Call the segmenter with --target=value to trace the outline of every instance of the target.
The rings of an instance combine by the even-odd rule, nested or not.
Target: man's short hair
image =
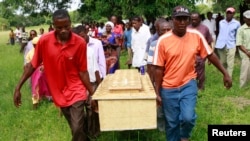
[[[80,34],[82,32],[86,33],[86,31],[87,31],[85,27],[81,25],[78,26],[73,28],[72,31],[73,32],[77,34]]]
[[[206,13],[208,14],[206,15],[209,15],[212,14],[210,15],[214,14],[210,11]]]
[[[193,15],[198,15],[198,17],[202,20],[204,18],[204,14],[200,14],[199,12],[195,11],[194,11],[190,14]]]
[[[142,17],[138,16],[135,16],[130,19],[132,20],[136,20],[134,21],[142,22]]]
[[[56,10],[53,14],[52,18],[53,22],[55,19],[61,19],[68,18],[70,21],[70,17],[68,11],[63,9],[58,9],[60,10]]]

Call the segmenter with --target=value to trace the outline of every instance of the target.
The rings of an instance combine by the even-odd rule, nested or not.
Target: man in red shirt
[[[58,10],[54,12],[52,19],[55,30],[48,33],[42,36],[36,46],[35,53],[31,62],[26,65],[24,72],[20,80],[15,89],[14,96],[14,103],[16,107],[21,106],[21,95],[20,91],[27,78],[29,78],[37,67],[43,62],[49,89],[52,95],[53,100],[56,106],[60,107],[62,112],[67,120],[71,129],[72,137],[72,141],[84,141],[88,140],[87,137],[84,122],[84,102],[88,99],[87,90],[88,90],[90,97],[93,93],[93,90],[89,80],[89,75],[87,71],[87,49],[86,42],[82,38],[71,32],[71,22],[69,14],[66,10]]]

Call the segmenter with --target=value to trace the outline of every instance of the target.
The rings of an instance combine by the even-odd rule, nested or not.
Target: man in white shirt
[[[79,31],[74,33],[81,34],[80,36],[84,37],[85,41],[86,41],[87,45],[88,48],[92,48],[94,51],[95,60],[96,60],[98,65],[100,78],[103,79],[106,75],[106,60],[105,58],[103,46],[101,41],[97,39],[93,38],[89,36],[88,35],[88,29],[84,26],[80,25],[78,26],[73,30],[75,30]],[[82,31],[79,33],[77,32]]]
[[[19,27],[16,27],[16,29],[14,33],[15,33],[16,41],[19,42],[20,41],[19,38],[21,35],[21,31]]]
[[[206,19],[201,23],[208,27],[210,33],[212,37],[213,41],[211,44],[211,45],[214,50],[214,45],[216,38],[216,33],[215,35],[216,29],[216,23],[214,19],[212,17],[212,12],[207,12],[207,19]]]
[[[143,23],[142,19],[138,16],[137,16],[133,18],[132,19],[132,27],[133,25],[132,33],[131,38],[132,36],[131,43],[131,47],[133,52],[132,65],[134,67],[138,69],[142,66],[144,66],[147,64],[146,59],[146,52],[147,42],[148,40],[151,36],[151,34],[148,26],[144,24]]]
[[[100,40],[93,38],[89,36],[87,37],[86,38],[87,46],[88,48],[92,48],[94,51],[94,55],[96,59],[95,59],[97,62],[99,68],[100,78],[103,79],[106,75],[106,62],[104,52],[103,46]]]
[[[101,81],[101,75],[103,76],[100,72],[100,71],[97,59],[97,54],[95,50],[98,48],[96,46],[92,47],[89,44],[92,38],[87,35],[87,31],[85,27],[80,25],[73,29],[73,32],[77,34],[82,37],[86,41],[87,45],[87,64],[89,75],[90,81],[93,85],[94,88],[96,88],[99,84]],[[103,54],[104,56],[104,53]]]
[[[99,69],[95,56],[94,50],[91,48],[87,48],[87,66],[89,74],[90,82],[94,84],[95,82],[96,84],[97,79],[100,79],[99,71]],[[99,78],[97,78],[98,76]]]

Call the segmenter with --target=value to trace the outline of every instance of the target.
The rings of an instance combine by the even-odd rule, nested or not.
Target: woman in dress
[[[107,74],[112,73],[114,73],[117,68],[118,70],[118,65],[119,61],[117,51],[117,47],[119,47],[119,39],[114,32],[112,32],[113,27],[114,29],[114,24],[111,22],[109,21],[105,23],[105,32],[101,34],[101,39],[104,49],[106,59],[107,73]]]

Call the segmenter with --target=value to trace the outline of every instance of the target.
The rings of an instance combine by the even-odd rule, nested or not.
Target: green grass
[[[29,88],[28,83],[25,84],[22,90],[22,106],[19,108],[15,108],[13,104],[13,90],[23,71],[23,56],[19,52],[19,45],[11,46],[5,44],[8,40],[8,31],[0,33],[1,38],[0,43],[0,87],[1,85],[0,94],[0,141],[68,141],[71,139],[70,130],[64,118],[59,116],[57,108],[52,103],[45,101],[42,102],[37,110],[32,110],[31,94]],[[197,122],[192,134],[191,141],[207,141],[207,124],[250,124],[250,103],[249,101],[250,97],[249,93],[250,87],[239,89],[239,76],[240,62],[238,57],[235,62],[235,69],[233,75],[233,86],[230,90],[226,90],[223,85],[223,80],[222,76],[216,68],[212,65],[206,65],[206,82],[205,91],[199,93],[197,107],[197,111],[198,117]],[[165,140],[165,134],[156,130],[134,130],[130,131],[120,131],[102,132],[100,137],[96,140],[101,141],[161,141]],[[128,68],[125,66],[126,54],[124,51],[121,56],[121,68]],[[40,27],[26,28],[27,31],[31,29],[39,29]]]

